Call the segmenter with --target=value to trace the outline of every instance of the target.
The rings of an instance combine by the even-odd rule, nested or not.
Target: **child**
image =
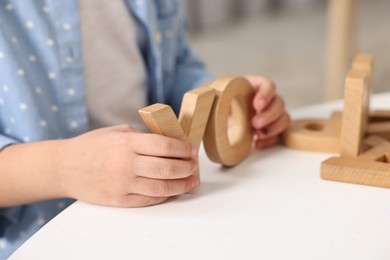
[[[140,132],[144,127],[137,111],[148,104],[157,102],[169,104],[178,112],[183,94],[189,90],[209,81],[213,78],[188,46],[184,34],[183,15],[178,0],[128,0],[124,1],[86,0],[52,1],[42,0],[28,1],[18,0],[10,1],[0,0],[0,150],[0,258],[7,257],[22,243],[48,221],[76,199],[96,204],[118,207],[137,207],[158,204],[170,197],[188,192],[199,186],[199,180],[191,174],[198,168],[194,156],[197,150],[189,143],[162,136]],[[277,142],[278,136],[288,125],[289,117],[285,110],[283,100],[275,92],[275,85],[267,77],[247,76],[256,91],[252,104],[257,112],[252,121],[257,136],[255,144],[258,148],[268,147]]]

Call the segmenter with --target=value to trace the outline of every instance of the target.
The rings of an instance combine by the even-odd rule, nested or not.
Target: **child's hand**
[[[275,144],[278,140],[281,133],[288,127],[290,120],[288,113],[285,110],[285,105],[284,101],[280,96],[276,94],[276,88],[274,83],[269,79],[265,77],[255,76],[246,76],[246,78],[251,84],[255,90],[255,95],[253,101],[253,106],[255,110],[255,114],[252,120],[252,125],[255,129],[256,139],[255,144],[257,148],[264,148]]]
[[[67,196],[96,204],[120,207],[133,207],[146,206],[160,203],[172,196],[179,195],[193,190],[199,184],[199,177],[192,175],[198,166],[196,159],[196,149],[189,143],[160,135],[141,133],[137,132],[127,125],[123,125],[95,130],[68,140],[62,150],[62,157],[59,161],[60,178],[64,192]]]

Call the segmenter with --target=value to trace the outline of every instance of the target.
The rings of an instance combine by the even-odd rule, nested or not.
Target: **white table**
[[[390,190],[379,188],[327,181],[320,179],[320,163],[331,154],[313,153],[293,150],[279,146],[265,151],[256,151],[241,164],[231,169],[222,169],[201,153],[200,158],[202,182],[201,186],[195,193],[183,196],[164,204],[147,208],[125,209],[103,207],[77,202],[51,221],[29,240],[13,255],[11,259],[195,259],[359,259],[390,259]],[[309,107],[293,111],[293,117],[327,117],[334,108],[341,109],[341,101]],[[372,104],[379,108],[389,109],[390,93],[376,96]]]

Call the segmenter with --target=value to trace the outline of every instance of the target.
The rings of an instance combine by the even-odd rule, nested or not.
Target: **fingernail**
[[[192,180],[192,188],[194,188],[198,186],[199,186],[200,182],[199,178],[198,177],[194,177]]]

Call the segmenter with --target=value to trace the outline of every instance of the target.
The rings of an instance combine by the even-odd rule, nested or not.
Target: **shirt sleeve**
[[[22,210],[23,206],[16,206],[18,207],[0,208],[0,238],[4,237],[6,235],[7,231],[13,227],[18,224]]]
[[[176,63],[176,76],[174,82],[174,91],[169,103],[175,108],[180,108],[183,95],[188,91],[195,88],[199,87],[208,82],[212,81],[214,77],[210,71],[206,67],[202,60],[194,52],[189,45],[186,39],[186,26],[183,8],[179,8],[180,23],[179,44],[179,49],[177,54]]]
[[[9,208],[0,208],[0,238],[4,236],[7,230],[11,227],[17,224],[21,211],[22,207],[11,207]],[[0,134],[0,151],[9,145],[16,143],[18,143],[18,141],[9,137]]]
[[[0,152],[7,146],[11,144],[18,143],[20,143],[16,140],[11,138],[4,135],[0,134]]]

